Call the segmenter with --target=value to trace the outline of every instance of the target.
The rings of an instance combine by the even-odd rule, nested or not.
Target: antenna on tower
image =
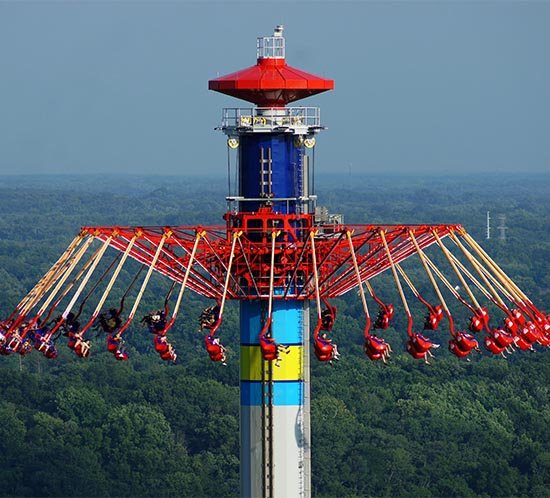
[[[488,240],[490,239],[491,231],[490,220],[491,220],[489,211],[487,211],[486,220],[486,239]]]
[[[499,240],[506,241],[506,231],[508,228],[506,225],[506,215],[499,215],[499,221],[500,223],[498,227],[497,227],[499,231]]]

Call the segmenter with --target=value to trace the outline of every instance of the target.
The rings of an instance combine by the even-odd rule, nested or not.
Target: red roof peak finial
[[[226,75],[209,81],[209,89],[251,102],[261,107],[283,107],[290,103],[334,88],[334,81],[313,75],[287,65],[285,58],[285,39],[283,35],[283,25],[277,25],[272,36],[257,38],[257,64],[237,72]]]

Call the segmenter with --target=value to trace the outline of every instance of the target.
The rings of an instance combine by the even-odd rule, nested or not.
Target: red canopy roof
[[[287,65],[285,59],[277,58],[266,58],[258,60],[257,64],[248,68],[209,81],[209,89],[251,102],[261,107],[283,107],[288,103],[302,99],[334,88],[334,80],[322,78]]]

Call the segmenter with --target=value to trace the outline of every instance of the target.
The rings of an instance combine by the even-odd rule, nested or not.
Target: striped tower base
[[[262,309],[268,303],[252,302],[242,302],[240,315],[241,335],[241,415],[240,419],[241,449],[241,497],[287,498],[298,497],[310,498],[311,492],[309,374],[309,304],[299,301],[274,301],[273,307],[272,335],[276,342],[289,347],[289,354],[282,353],[279,368],[272,362],[263,361],[260,350],[258,337],[261,330],[264,316]]]

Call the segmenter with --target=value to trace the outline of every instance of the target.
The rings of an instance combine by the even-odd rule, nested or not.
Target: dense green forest
[[[148,334],[137,322],[129,332],[130,361],[120,363],[104,350],[103,338],[96,338],[92,356],[83,361],[61,346],[59,358],[48,362],[42,355],[0,357],[0,496],[163,496],[216,497],[239,496],[238,308],[229,304],[224,323],[224,341],[230,353],[227,368],[208,361],[196,320],[206,301],[188,292],[171,336],[180,356],[176,365],[163,363],[154,351]],[[336,301],[339,313],[333,333],[343,357],[333,366],[312,362],[312,423],[313,495],[321,497],[412,496],[550,497],[550,357],[548,352],[516,352],[507,359],[486,354],[473,356],[471,363],[459,360],[440,347],[431,366],[414,360],[404,352],[404,318],[398,316],[386,334],[395,351],[388,365],[371,362],[362,354],[362,308],[358,296],[353,292]],[[172,177],[13,176],[0,178],[0,317],[5,317],[53,263],[83,225],[168,225],[221,224],[227,186],[217,179]],[[347,223],[462,223],[541,309],[550,310],[550,176],[411,177],[317,177],[318,203],[344,215]],[[160,306],[170,284],[159,276],[154,278],[139,309],[149,311]],[[491,240],[485,240],[485,212],[490,211],[496,228],[499,214],[506,215],[507,241],[499,240],[496,229]],[[373,279],[381,295],[388,301],[399,301],[388,274]],[[119,294],[133,275],[129,270],[122,273]],[[449,336],[445,330],[434,333],[444,347]],[[419,269],[409,266],[411,277]]]

